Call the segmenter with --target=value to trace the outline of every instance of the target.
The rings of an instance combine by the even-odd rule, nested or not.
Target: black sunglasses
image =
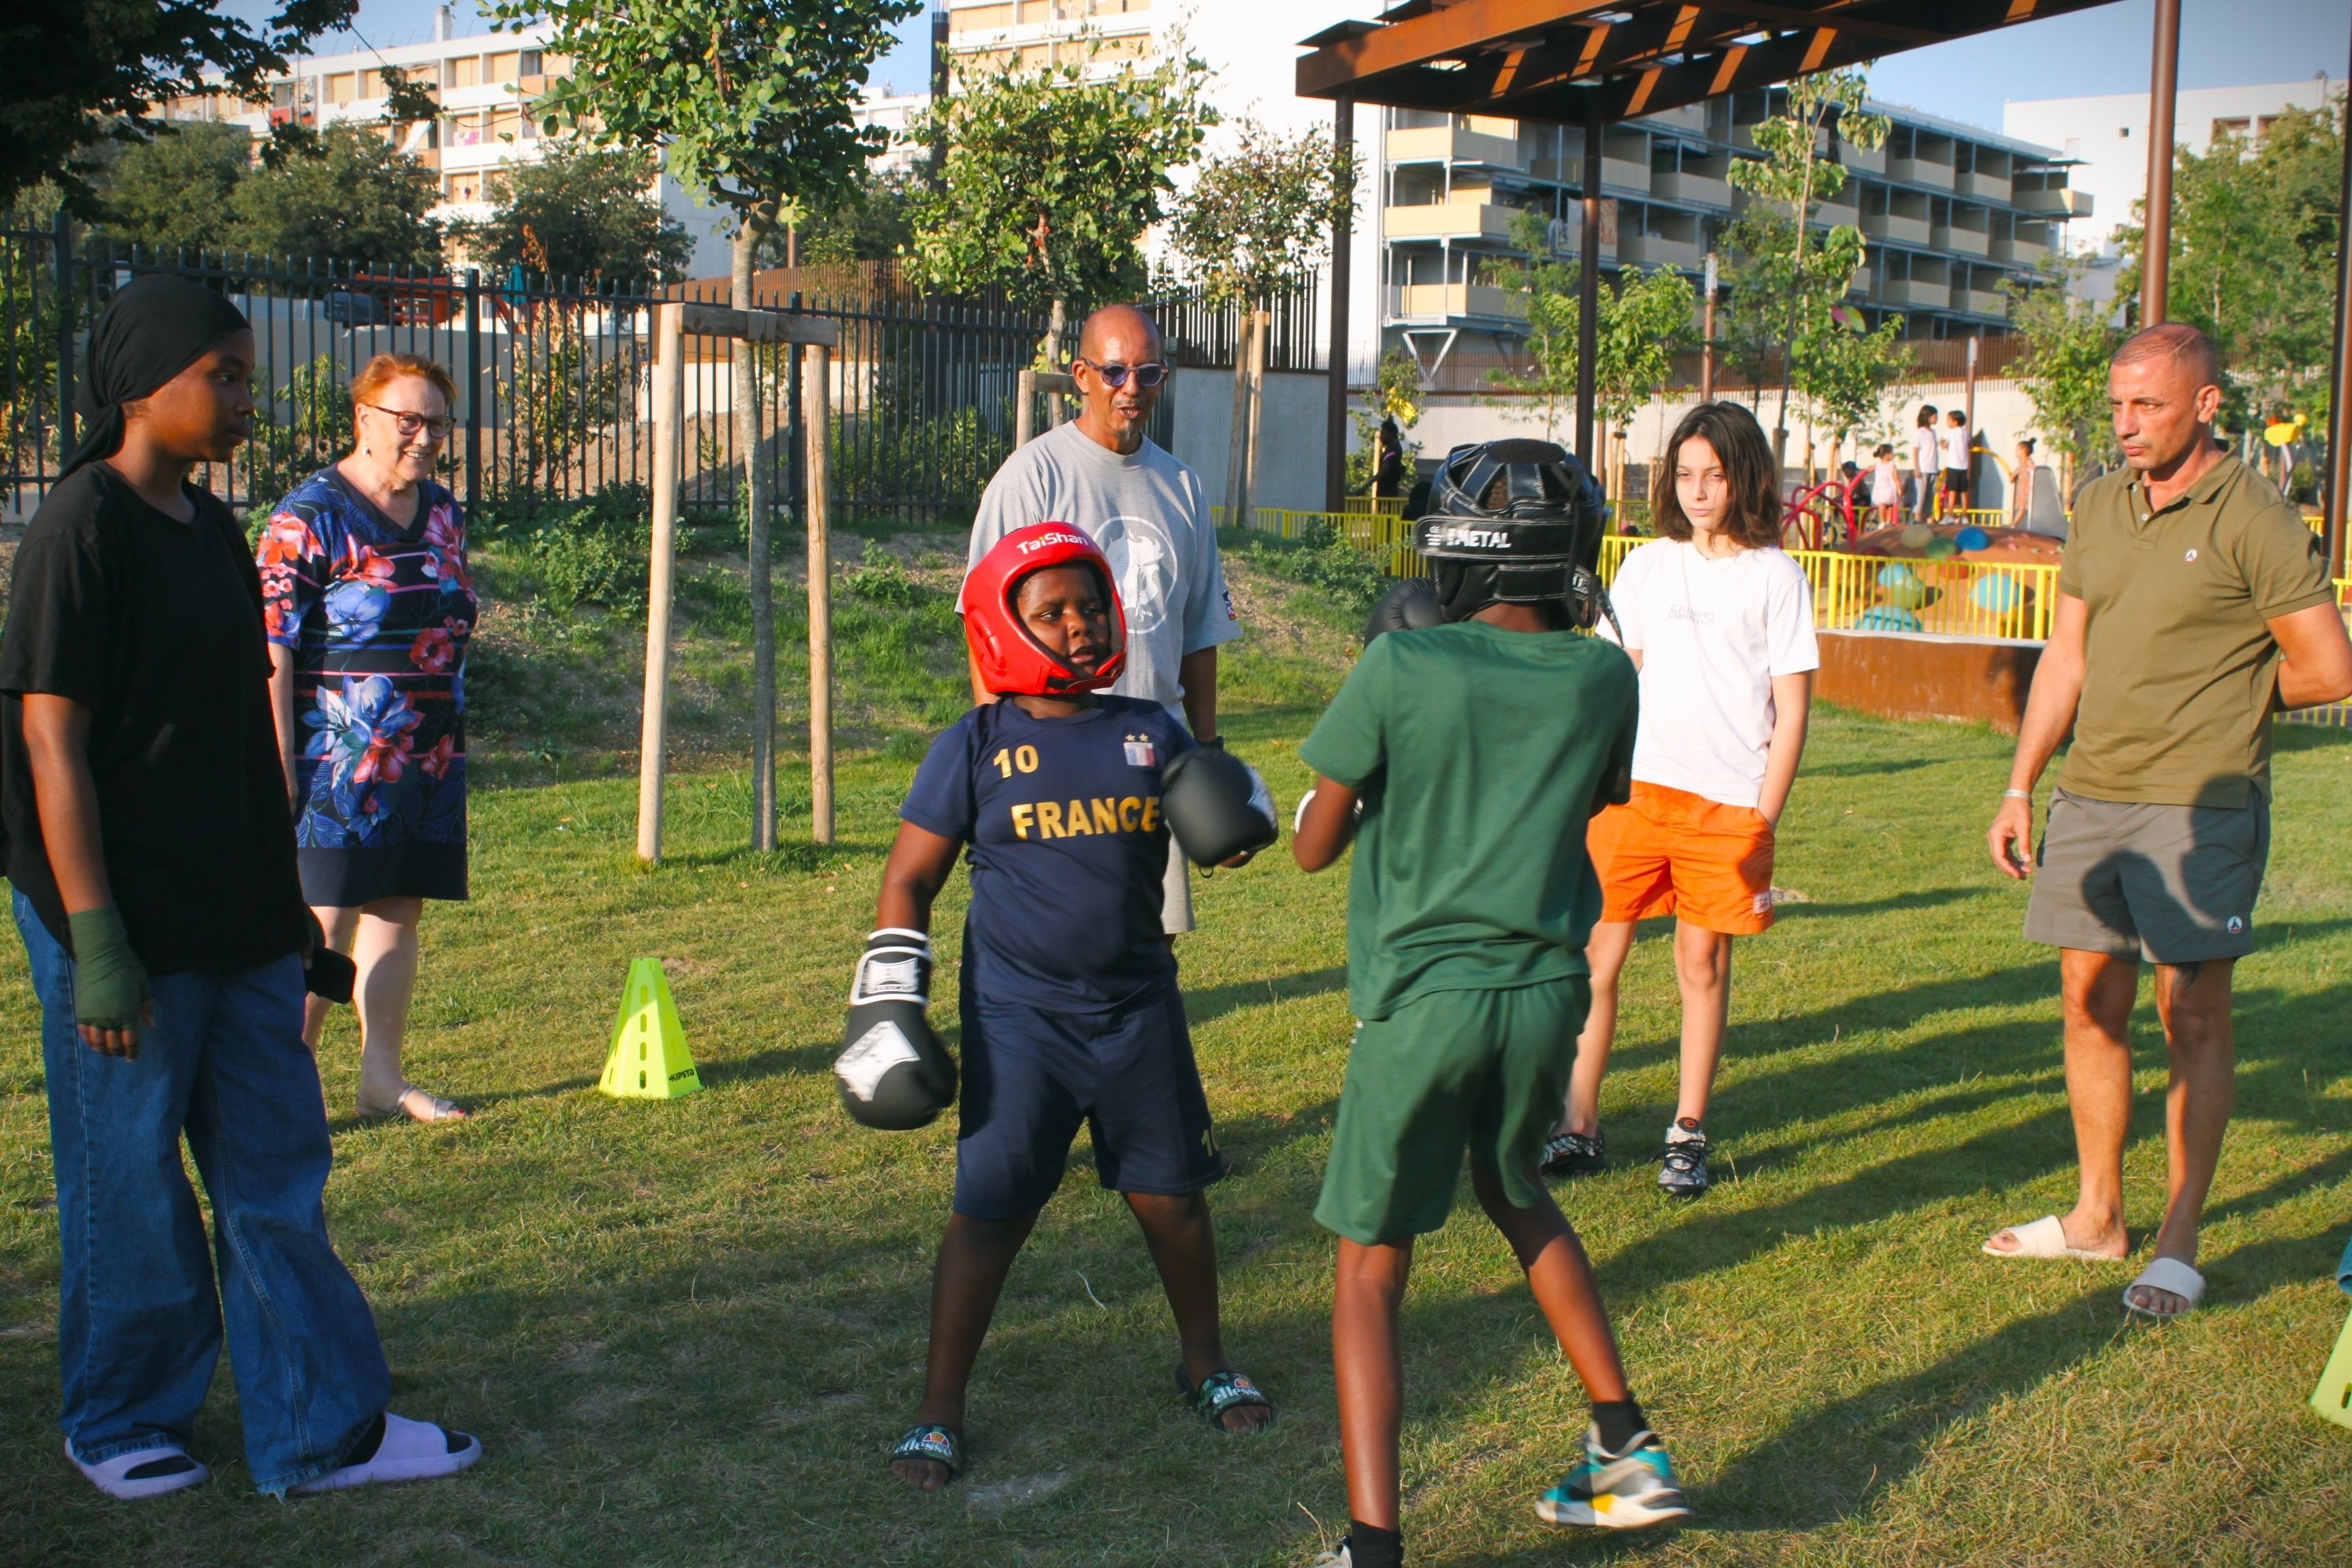
[[[1099,363],[1080,356],[1075,362],[1093,368],[1108,385],[1114,390],[1123,388],[1131,373],[1139,388],[1149,389],[1160,385],[1171,373],[1171,367],[1164,363],[1146,363],[1131,366],[1119,363]]]

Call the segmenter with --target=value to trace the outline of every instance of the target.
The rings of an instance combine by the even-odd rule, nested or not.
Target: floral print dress
[[[297,722],[296,831],[305,898],[313,906],[352,907],[387,897],[464,899],[467,891],[463,667],[478,606],[466,558],[464,516],[449,490],[427,481],[416,517],[404,526],[388,518],[331,467],[301,483],[272,511],[257,553],[268,640],[294,651],[294,710]]]

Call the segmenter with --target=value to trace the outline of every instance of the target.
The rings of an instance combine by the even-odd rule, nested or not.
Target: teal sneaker
[[[1660,1438],[1646,1429],[1635,1435],[1622,1454],[1612,1457],[1601,1446],[1597,1427],[1588,1431],[1581,1457],[1562,1479],[1540,1497],[1537,1510],[1546,1521],[1558,1525],[1612,1529],[1639,1529],[1688,1517],[1691,1511]]]

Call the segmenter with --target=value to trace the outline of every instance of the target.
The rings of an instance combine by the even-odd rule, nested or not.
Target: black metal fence
[[[0,510],[23,517],[40,500],[73,440],[73,384],[87,329],[113,291],[143,272],[179,273],[228,294],[253,321],[258,352],[256,435],[231,463],[203,471],[202,480],[236,508],[267,504],[348,447],[350,379],[375,353],[411,353],[446,366],[458,388],[446,479],[471,506],[529,507],[646,482],[652,471],[650,306],[677,297],[725,302],[724,283],[688,285],[656,295],[513,273],[436,272],[222,255],[160,257],[97,240],[77,243],[65,226],[0,220]],[[851,519],[945,524],[966,517],[1013,444],[1018,372],[1034,362],[1048,322],[1042,312],[946,300],[793,294],[755,299],[756,305],[831,319],[841,333],[832,362],[830,458],[838,507]],[[741,469],[734,407],[733,344],[693,336],[687,341],[685,504],[734,509]],[[793,350],[755,350],[758,453],[778,510],[790,512],[800,491],[802,366]],[[1171,289],[1153,300],[1177,364],[1230,364],[1240,314]],[[1321,358],[1311,282],[1273,301],[1272,368],[1311,369]],[[1169,445],[1173,405],[1164,399],[1152,435]]]

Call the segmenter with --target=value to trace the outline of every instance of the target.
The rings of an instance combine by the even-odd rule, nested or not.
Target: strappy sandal
[[[455,1101],[423,1089],[414,1085],[404,1085],[389,1105],[373,1101],[362,1093],[356,1100],[356,1112],[363,1120],[388,1120],[403,1117],[425,1124],[431,1124],[466,1120],[471,1112]],[[409,1110],[410,1096],[421,1097],[428,1108],[427,1114],[420,1115]]]
[[[1273,1424],[1275,1406],[1248,1377],[1233,1370],[1219,1371],[1204,1377],[1197,1388],[1189,1381],[1181,1362],[1174,1368],[1177,1385],[1189,1405],[1222,1435],[1237,1436],[1265,1429]],[[1231,1409],[1263,1408],[1269,1414],[1266,1421],[1256,1427],[1235,1430],[1225,1426],[1221,1417]]]
[[[893,1465],[903,1460],[922,1460],[940,1465],[948,1472],[943,1485],[950,1485],[961,1477],[964,1467],[961,1433],[939,1424],[919,1424],[910,1428],[890,1453],[887,1462]]]

